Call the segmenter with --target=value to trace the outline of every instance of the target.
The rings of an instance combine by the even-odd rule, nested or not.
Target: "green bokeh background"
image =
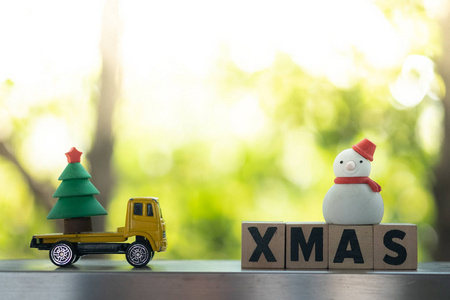
[[[167,226],[168,250],[154,258],[173,259],[240,259],[240,221],[322,221],[322,199],[334,180],[332,164],[336,154],[367,137],[377,145],[370,176],[383,187],[382,196],[386,207],[383,222],[416,223],[419,231],[419,261],[429,261],[437,240],[433,226],[436,212],[432,191],[434,166],[439,162],[442,128],[444,86],[435,68],[432,80],[419,103],[408,107],[397,101],[390,89],[400,76],[404,60],[412,55],[419,59],[437,61],[441,53],[440,27],[437,19],[430,17],[421,1],[402,1],[402,6],[380,1],[377,9],[396,27],[398,14],[430,33],[425,44],[411,43],[402,60],[388,67],[369,66],[365,54],[354,48],[352,70],[359,70],[362,75],[356,76],[347,86],[340,86],[325,76],[312,73],[294,61],[291,55],[278,51],[269,67],[250,72],[243,70],[233,61],[227,45],[223,45],[212,69],[202,80],[200,90],[214,90],[209,109],[195,111],[188,105],[179,122],[171,115],[171,128],[156,124],[160,111],[147,106],[155,98],[136,99],[124,93],[115,109],[113,131],[114,135],[113,166],[117,183],[112,187],[113,195],[107,209],[105,220],[108,231],[124,225],[127,200],[133,196],[158,196]],[[95,65],[80,84],[85,92],[85,96],[72,95],[56,98],[51,97],[24,104],[20,114],[13,112],[14,92],[28,87],[16,83],[15,78],[0,78],[0,109],[3,117],[0,137],[30,174],[43,184],[50,182],[55,190],[60,183],[57,179],[67,163],[64,154],[73,146],[86,153],[90,150],[96,111],[95,104],[98,100],[99,68]],[[0,156],[0,258],[44,258],[48,254],[28,248],[32,234],[54,232],[56,224],[46,218],[48,211],[36,203],[28,185],[14,164]],[[71,144],[60,146],[63,150],[48,169],[38,168],[31,159],[33,131],[41,120],[49,118],[67,126]],[[220,116],[220,111],[238,118],[240,129],[258,127],[244,136],[234,127],[233,118],[211,119],[211,115]],[[418,67],[408,73],[410,82],[421,83],[423,70]],[[183,101],[174,101],[174,113],[178,112]],[[89,172],[89,162],[84,154],[82,163]],[[251,100],[242,100],[244,95],[251,95]],[[183,85],[200,83],[186,80]],[[43,143],[41,148],[54,146]]]

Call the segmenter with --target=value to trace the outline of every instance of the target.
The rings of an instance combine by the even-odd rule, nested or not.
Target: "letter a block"
[[[254,268],[277,269],[283,269],[285,266],[285,223],[277,222],[242,222],[242,243],[241,266],[243,268]]]
[[[386,224],[374,225],[374,269],[396,269],[400,270],[417,269],[417,226],[413,224]]]
[[[373,269],[374,265],[373,242],[373,225],[329,225],[329,269]]]
[[[325,223],[286,223],[286,268],[297,269],[324,269],[328,268],[328,225]]]

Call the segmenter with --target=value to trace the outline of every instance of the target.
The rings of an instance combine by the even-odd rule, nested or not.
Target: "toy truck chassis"
[[[159,252],[166,250],[167,243],[165,233],[165,224],[162,218],[158,203],[157,198],[131,198],[128,203],[126,226],[118,228],[116,232],[81,233],[71,234],[52,234],[34,235],[30,244],[30,248],[36,248],[40,250],[49,250],[49,257],[53,264],[62,267],[70,265],[74,263],[82,256],[90,254],[125,254],[127,260],[129,264],[135,267],[143,267],[152,259],[155,251]],[[143,210],[137,213],[135,207],[135,203],[142,203]],[[134,243],[125,243],[129,237],[137,237]],[[151,205],[155,205],[153,209]],[[150,208],[152,211],[150,216]]]

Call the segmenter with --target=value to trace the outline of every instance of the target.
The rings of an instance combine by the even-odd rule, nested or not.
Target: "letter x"
[[[269,244],[277,229],[276,227],[269,227],[262,238],[257,227],[249,227],[248,229],[250,233],[257,245],[253,253],[250,258],[249,262],[257,262],[263,252],[265,257],[268,262],[275,262],[277,261],[269,247]]]

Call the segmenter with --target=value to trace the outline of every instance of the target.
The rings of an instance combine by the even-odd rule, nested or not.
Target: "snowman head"
[[[370,161],[352,149],[347,149],[338,154],[333,164],[333,170],[336,177],[362,177],[369,176],[371,171],[371,165]]]

